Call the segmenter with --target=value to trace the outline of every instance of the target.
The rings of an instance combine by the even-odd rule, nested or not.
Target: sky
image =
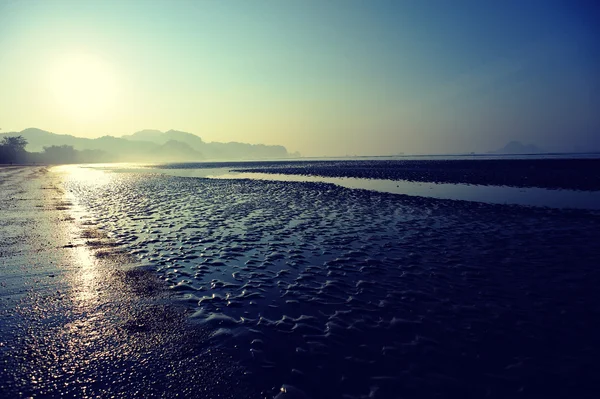
[[[280,144],[305,156],[385,155],[419,153],[483,152],[500,148],[512,140],[535,144],[548,151],[600,150],[600,7],[592,1],[521,0],[517,1],[352,0],[126,1],[26,1],[0,0],[0,132],[17,131],[30,127],[83,137],[120,136],[144,129],[179,130],[194,133],[209,141]]]

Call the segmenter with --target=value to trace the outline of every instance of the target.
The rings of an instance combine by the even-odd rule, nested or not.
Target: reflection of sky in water
[[[91,179],[97,180],[99,184],[107,182],[110,178],[100,170],[123,173],[163,174],[173,176],[198,178],[233,179],[250,179],[274,181],[305,182],[313,182],[330,183],[353,189],[364,189],[381,192],[446,199],[482,202],[496,204],[509,204],[558,208],[587,209],[600,209],[600,191],[555,190],[531,187],[527,188],[500,186],[490,186],[462,184],[416,182],[401,180],[392,180],[330,177],[295,175],[241,172],[231,172],[229,167],[225,168],[211,168],[165,169],[144,167],[134,164],[107,164],[105,165],[90,165],[74,175],[86,180]],[[91,178],[86,175],[87,170],[93,170],[95,174]]]
[[[53,167],[51,171],[65,175],[70,181],[83,181],[87,183],[92,183],[100,186],[108,184],[113,180],[112,174],[107,173],[99,167],[98,168],[88,167],[82,168],[81,165],[62,165]],[[114,167],[119,164],[114,164],[113,167]]]

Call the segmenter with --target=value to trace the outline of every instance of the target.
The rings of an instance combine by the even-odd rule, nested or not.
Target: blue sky
[[[33,126],[52,131],[90,137],[127,134],[144,128],[177,129],[196,133],[208,141],[238,141],[284,145],[305,155],[379,155],[399,153],[442,153],[492,150],[514,140],[534,143],[549,150],[600,149],[600,40],[600,10],[593,2],[575,1],[327,1],[87,1],[0,1],[0,126],[5,132]]]

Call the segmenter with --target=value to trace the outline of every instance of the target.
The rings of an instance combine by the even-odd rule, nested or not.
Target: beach
[[[0,295],[0,397],[70,397],[77,398],[118,396],[137,397],[239,397],[238,381],[243,381],[244,375],[233,377],[238,368],[216,349],[204,348],[206,333],[199,328],[187,328],[185,311],[169,302],[162,283],[148,270],[138,267],[139,263],[101,232],[94,223],[67,200],[62,187],[64,175],[49,172],[47,167],[0,167],[1,185],[0,272],[2,276]],[[241,392],[254,396],[247,387]],[[189,367],[194,369],[193,375],[189,375]]]
[[[328,183],[214,179],[66,166],[1,168],[2,268],[0,347],[2,392],[8,397],[89,397],[114,395],[127,397],[410,398],[594,397],[597,366],[600,306],[597,296],[600,217],[591,211],[489,204],[349,189]],[[324,176],[352,174],[338,165]]]

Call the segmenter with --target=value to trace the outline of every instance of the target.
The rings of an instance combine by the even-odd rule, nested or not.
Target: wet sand
[[[407,397],[540,397],[589,395],[595,362],[594,339],[600,331],[596,316],[600,305],[595,288],[600,281],[597,265],[600,249],[594,244],[600,230],[600,217],[589,212],[539,209],[431,199],[347,189],[330,184],[204,179],[130,173],[101,173],[93,184],[74,178],[65,185],[114,239],[154,270],[168,285],[174,299],[191,310],[191,321],[212,331],[211,345],[226,350],[253,375],[253,381],[260,390],[288,384],[314,398]]]
[[[185,310],[170,301],[164,286],[154,273],[136,266],[136,260],[121,250],[66,198],[62,186],[62,176],[43,167],[1,167],[0,172],[0,297],[0,398],[35,397],[69,397],[76,398],[111,397],[253,397],[250,388],[240,389],[244,376],[227,355],[204,345],[208,333],[205,329],[189,326]]]
[[[54,168],[50,173],[28,169],[2,175],[3,199],[22,198],[2,202],[2,236],[15,238],[1,249],[8,256],[1,272],[17,276],[2,292],[2,393],[74,397],[115,396],[318,398],[507,398],[596,397],[600,330],[599,269],[600,216],[591,212],[541,209],[434,199],[347,189],[332,184],[190,178],[136,173],[112,173],[75,167]]]

